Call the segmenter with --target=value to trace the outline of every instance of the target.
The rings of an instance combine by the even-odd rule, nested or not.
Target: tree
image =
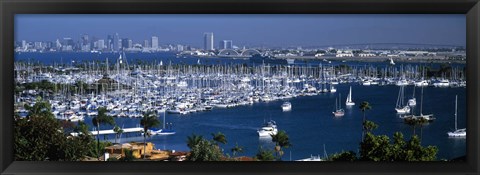
[[[203,136],[199,136],[199,135],[192,134],[191,136],[187,136],[187,145],[191,150],[195,145],[199,144],[200,141],[203,140]]]
[[[292,145],[291,144],[289,141],[289,137],[288,136],[284,130],[280,130],[276,135],[271,135],[272,139],[272,142],[275,142],[276,145],[274,150],[275,150],[277,157],[280,161],[283,154],[282,148],[287,148]]]
[[[34,105],[28,107],[28,115],[26,118],[22,118],[17,115],[14,116],[14,159],[18,161],[76,161],[84,158],[88,151],[88,145],[91,141],[90,137],[73,137],[63,131],[60,122],[55,119],[49,108],[50,104],[46,101],[42,101],[39,97]]]
[[[236,153],[240,152],[241,154],[243,151],[243,147],[239,146],[238,147],[238,143],[236,143],[235,147],[232,148],[231,151],[234,158],[236,155]]]
[[[97,157],[99,160],[100,152],[99,154],[100,149],[100,145],[99,136],[100,125],[106,124],[110,125],[114,125],[115,123],[114,118],[110,116],[106,115],[107,110],[105,107],[102,107],[98,108],[98,114],[97,116],[92,118],[92,123],[96,126],[97,132],[97,152]]]
[[[28,111],[27,118],[32,117],[39,116],[51,118],[55,118],[53,114],[51,112],[51,104],[46,101],[42,100],[42,98],[37,96],[35,104],[32,106],[31,106],[27,104],[24,105],[25,109]]]
[[[133,156],[133,151],[129,149],[123,149],[125,155],[123,155],[125,156],[119,159],[121,161],[132,161],[136,158]]]
[[[370,132],[375,129],[378,128],[378,125],[371,121],[365,120],[367,121],[364,121],[363,127],[366,132]]]
[[[362,126],[365,123],[366,119],[365,114],[366,110],[370,110],[372,108],[369,103],[370,102],[364,101],[360,104],[359,108],[361,109],[361,110],[363,114]],[[365,129],[363,126],[362,129],[363,127],[362,132],[362,142],[365,136]]]
[[[349,152],[344,152],[336,154],[329,156],[328,160],[333,161],[353,161],[357,160],[356,153],[352,151],[347,151]]]
[[[365,138],[360,144],[360,154],[358,159],[353,152],[353,151],[332,155],[329,160],[347,160],[382,161],[431,161],[436,160],[436,155],[438,151],[438,148],[434,146],[423,147],[420,140],[417,135],[413,135],[410,139],[411,140],[405,141],[402,133],[398,132],[394,133],[392,142],[389,137],[385,135],[373,135],[370,131],[366,133]],[[375,124],[372,122],[373,125],[377,125]]]
[[[220,161],[222,156],[223,156],[223,153],[219,148],[213,141],[209,141],[205,139],[201,139],[198,143],[191,148],[190,156],[186,160],[193,161]]]
[[[255,157],[257,159],[263,161],[271,161],[275,160],[275,158],[272,151],[271,150],[263,149],[263,147],[260,147],[260,148],[258,152]]]
[[[154,112],[149,111],[143,114],[143,117],[140,121],[141,126],[143,127],[144,143],[144,154],[143,158],[145,159],[146,157],[146,137],[148,133],[147,133],[149,129],[153,127],[157,127],[160,126],[160,122],[157,118],[157,117]]]
[[[226,136],[222,133],[220,132],[216,133],[217,134],[213,133],[211,135],[213,136],[213,140],[218,143],[226,144],[227,142]]]
[[[124,133],[123,132],[123,128],[122,130],[119,126],[115,126],[113,130],[115,133],[115,143],[117,143],[117,139],[119,138],[120,134]]]

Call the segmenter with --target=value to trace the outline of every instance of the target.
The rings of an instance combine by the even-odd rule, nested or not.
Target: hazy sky
[[[54,41],[68,36],[79,41],[81,34],[88,34],[90,38],[95,37],[101,39],[106,39],[108,34],[119,33],[120,38],[130,38],[136,43],[140,43],[154,35],[159,37],[160,44],[174,43],[183,44],[188,44],[199,47],[203,45],[203,32],[214,32],[215,47],[222,40],[233,40],[233,44],[240,47],[244,45],[255,46],[263,45],[268,46],[319,46],[343,44],[380,43],[405,43],[454,45],[466,46],[466,19],[464,15],[323,15],[198,15],[58,15],[37,15],[23,14],[15,16],[15,41]]]

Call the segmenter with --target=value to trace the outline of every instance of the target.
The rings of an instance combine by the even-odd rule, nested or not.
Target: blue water
[[[276,101],[265,103],[256,103],[251,105],[225,109],[215,109],[211,111],[179,115],[167,114],[166,119],[168,123],[173,123],[173,127],[176,131],[176,135],[160,136],[154,136],[148,139],[153,142],[158,149],[168,149],[188,151],[185,139],[193,133],[212,139],[211,133],[223,132],[227,137],[228,144],[220,146],[230,155],[230,149],[237,143],[244,148],[244,152],[237,155],[253,156],[257,153],[259,146],[273,150],[274,144],[268,139],[259,139],[256,130],[262,125],[264,121],[272,119],[276,121],[280,130],[285,130],[289,136],[293,146],[285,150],[284,160],[305,158],[311,155],[323,155],[325,149],[328,154],[351,150],[357,152],[361,138],[361,128],[362,114],[358,107],[362,101],[368,101],[373,108],[366,112],[367,119],[373,121],[380,126],[373,132],[377,134],[385,134],[392,138],[393,132],[402,131],[407,139],[412,135],[412,128],[404,123],[394,111],[399,88],[398,86],[363,86],[356,84],[341,84],[337,86],[337,93],[306,97],[300,97],[289,100],[292,104],[292,112],[282,112],[280,106],[284,101]],[[449,159],[466,155],[466,139],[448,138],[447,132],[454,130],[455,95],[458,95],[458,127],[463,129],[466,125],[466,88],[442,88],[426,87],[424,91],[423,114],[429,114],[433,113],[437,120],[423,127],[422,140],[422,145],[436,145],[439,149],[437,159]],[[77,63],[95,60],[104,61],[107,57],[110,63],[114,63],[119,54],[107,53],[98,54],[88,53],[16,53],[15,60],[27,60],[36,61],[46,64],[70,64],[73,60]],[[247,60],[239,59],[182,57],[176,58],[174,53],[126,53],[129,63],[133,63],[137,60],[162,62],[166,64],[196,64],[199,58],[202,64],[252,64]],[[353,100],[357,104],[350,109],[346,109],[345,116],[340,118],[333,117],[332,112],[335,107],[335,98],[341,93],[343,107],[350,85],[353,89]],[[117,125],[125,127],[138,127],[140,119],[122,118],[116,118]],[[332,64],[347,64],[353,66],[371,65],[376,66],[387,66],[386,62],[369,63],[355,62],[332,62]],[[143,141],[143,137],[137,134],[122,134],[121,142],[136,141]],[[417,105],[416,114],[418,114],[420,103],[420,89],[416,88]],[[405,88],[406,97],[411,97],[413,86],[409,86]],[[311,61],[305,64],[318,65],[322,61]],[[91,118],[86,118],[85,122],[91,125]],[[101,129],[111,129],[111,126],[102,126]],[[464,67],[465,63],[452,65]],[[441,64],[432,64],[433,67],[437,67]],[[163,120],[163,116],[159,116],[159,120]],[[418,135],[421,129],[416,129]],[[410,65],[419,65],[419,63],[414,63]],[[113,139],[113,135],[107,138]]]
[[[346,109],[345,116],[340,118],[333,117],[332,113],[338,93],[342,93],[342,106],[344,106],[345,97],[348,92],[349,85],[345,84],[338,86],[337,94],[322,94],[317,96],[299,97],[289,100],[292,104],[292,112],[282,112],[280,106],[284,101],[277,101],[225,109],[216,109],[212,111],[195,113],[184,115],[167,114],[166,121],[174,124],[174,129],[178,132],[174,135],[164,136],[154,136],[148,139],[160,149],[189,150],[186,144],[186,138],[193,133],[212,139],[211,133],[222,132],[227,136],[228,144],[222,146],[227,154],[236,143],[244,148],[244,152],[238,155],[254,156],[260,146],[267,148],[273,148],[274,144],[268,139],[259,139],[256,131],[264,121],[272,119],[276,121],[280,130],[285,130],[289,136],[293,146],[285,150],[284,160],[290,160],[290,151],[292,160],[304,158],[314,155],[323,155],[325,143],[325,149],[328,154],[349,150],[358,151],[361,134],[362,113],[358,107],[362,101],[368,101],[373,108],[366,112],[367,119],[373,121],[380,126],[373,132],[377,134],[384,134],[390,137],[397,131],[403,132],[407,139],[412,135],[412,127],[405,124],[394,111],[399,86],[370,86],[352,85],[353,91],[353,99],[357,104],[350,109]],[[448,159],[458,157],[466,154],[466,139],[448,138],[447,132],[454,129],[455,95],[458,94],[458,127],[463,129],[466,125],[466,88],[439,88],[429,87],[424,89],[423,114],[429,114],[433,113],[437,120],[423,127],[423,145],[434,145],[439,148],[438,159]],[[116,121],[118,125],[126,127],[134,127],[139,124],[139,119],[117,118]],[[128,138],[121,138],[125,141],[143,141],[143,136],[131,134]],[[417,105],[416,114],[418,114],[420,105],[420,89],[416,90]],[[412,94],[413,87],[409,86],[405,90],[407,94]],[[159,116],[159,120],[163,120],[163,116]],[[90,124],[90,118],[85,121]],[[417,128],[417,135],[421,130]]]
[[[82,64],[84,62],[90,62],[94,60],[105,62],[108,57],[108,59],[110,64],[114,64],[119,57],[119,53],[102,53],[76,52],[47,52],[43,53],[17,52],[15,55],[15,61],[27,61],[38,62],[49,65],[55,64],[59,65],[63,64],[68,65]],[[197,64],[198,59],[202,65],[229,64],[241,64],[254,65],[248,59],[238,58],[234,59],[230,58],[201,58],[193,56],[180,56],[178,59],[175,52],[158,52],[156,53],[126,53],[127,60],[129,64],[137,63],[140,60],[144,62],[157,63],[158,65],[161,60],[164,65],[169,64],[191,64],[189,65]],[[308,60],[304,61],[300,60],[296,60],[294,65],[305,65],[318,66],[319,64],[326,65],[339,65],[346,64],[352,66],[375,66],[383,68],[389,66],[389,62],[367,62],[347,61],[349,62],[333,61],[330,63],[324,62],[320,60]],[[406,64],[414,66],[419,65],[426,65],[436,69],[442,64],[436,63],[399,63],[395,66],[408,65]],[[465,64],[455,63],[449,64],[454,67],[465,67]]]

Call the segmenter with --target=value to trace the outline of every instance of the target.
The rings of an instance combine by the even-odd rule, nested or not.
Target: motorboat
[[[271,135],[276,135],[278,131],[277,126],[275,121],[271,120],[270,121],[264,124],[257,132],[260,138],[261,137],[271,137]]]
[[[292,107],[291,103],[289,102],[284,102],[281,106],[283,111],[291,111]]]

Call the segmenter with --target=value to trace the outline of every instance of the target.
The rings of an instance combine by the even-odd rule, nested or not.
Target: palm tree
[[[241,152],[239,153],[243,152],[243,147],[239,146],[238,147],[238,143],[236,143],[235,147],[232,148],[231,151],[233,155],[233,157],[235,157],[237,152]]]
[[[120,134],[124,133],[123,132],[123,128],[122,130],[119,126],[115,126],[113,130],[115,133],[115,143],[117,143],[117,138],[119,138]]]
[[[105,124],[114,125],[115,123],[114,118],[105,114],[107,111],[105,107],[101,107],[99,108],[98,109],[98,114],[97,116],[92,118],[92,123],[96,126],[97,132],[97,157],[99,160],[99,154],[100,156],[99,150],[100,152],[99,135],[100,126],[101,124]]]
[[[192,134],[192,136],[187,136],[187,146],[191,149],[196,145],[200,143],[201,140],[203,140],[203,136],[199,136],[199,135]]]
[[[54,118],[53,114],[51,112],[51,104],[46,101],[42,100],[42,98],[37,96],[35,105],[31,106],[27,104],[24,105],[25,109],[29,111],[28,112],[27,119],[28,117],[37,116],[47,116],[51,118]]]
[[[422,117],[421,118],[417,120],[417,124],[420,125],[421,132],[420,135],[420,142],[422,141],[423,135],[423,125],[429,122],[428,121],[428,120]]]
[[[284,130],[280,130],[276,135],[271,135],[272,139],[272,142],[275,142],[276,146],[275,147],[276,154],[278,159],[281,159],[281,157],[283,154],[282,148],[287,148],[292,145],[291,144],[289,141],[289,137],[288,136]]]
[[[220,132],[216,133],[217,134],[213,133],[212,132],[213,139],[216,143],[217,141],[217,146],[218,144],[219,143],[226,144],[227,142],[226,136],[222,133]]]
[[[365,114],[366,110],[370,110],[372,108],[367,101],[363,101],[360,105],[359,107],[362,111],[363,115],[362,126],[365,123],[366,119]],[[363,126],[362,129],[363,127],[362,132],[362,141],[363,141],[365,134],[365,130]]]
[[[144,130],[143,129],[144,141],[144,154],[143,158],[145,159],[146,153],[146,137],[148,133],[147,132],[150,128],[154,127],[158,127],[160,125],[160,121],[157,118],[157,117],[154,112],[149,111],[143,114],[143,118],[141,119],[140,123]]]

